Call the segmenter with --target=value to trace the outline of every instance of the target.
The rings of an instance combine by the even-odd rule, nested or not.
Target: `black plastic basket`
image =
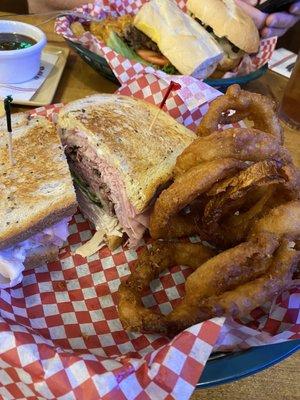
[[[117,79],[111,69],[105,58],[89,50],[80,44],[67,40],[67,42],[72,49],[73,49],[80,55],[82,59],[94,69],[106,78],[116,84],[120,85],[119,81]]]
[[[105,58],[89,50],[80,44],[67,40],[67,42],[71,48],[75,50],[82,58],[85,62],[102,75],[109,80],[118,85],[120,84],[111,69]],[[259,69],[247,75],[225,79],[209,79],[209,78],[204,81],[208,84],[213,87],[219,88],[220,90],[225,89],[229,86],[233,84],[238,84],[242,85],[247,83],[253,80],[257,79],[266,73],[268,69],[268,63]]]

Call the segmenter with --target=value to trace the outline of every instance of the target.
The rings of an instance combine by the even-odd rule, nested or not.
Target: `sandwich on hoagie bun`
[[[223,53],[215,40],[194,20],[188,15],[181,11],[174,0],[151,0],[143,5],[135,17],[133,23],[133,34],[137,35],[139,31],[148,37],[157,47],[159,51],[181,74],[190,75],[199,78],[206,78],[215,70],[216,66],[223,57]],[[140,56],[143,57],[143,53],[138,49],[139,45],[130,36],[131,32],[127,32],[126,38],[129,40]],[[155,51],[154,47],[148,50]]]
[[[234,0],[187,0],[187,8],[192,17],[197,21],[212,35],[224,52],[224,56],[222,60],[215,71],[214,76],[218,77],[223,76],[225,72],[233,70],[239,63],[245,53],[250,54],[258,52],[260,40],[258,31],[253,20],[238,6]]]
[[[92,34],[104,42],[115,51],[127,58],[162,70],[170,74],[179,74],[190,75],[203,80],[214,71],[223,57],[223,51],[212,36],[194,19],[179,8],[174,0],[150,0],[141,7],[136,16],[126,15],[116,18],[110,17],[101,21],[91,22],[89,28]]]
[[[259,36],[257,28],[251,18],[245,14],[243,10],[236,5],[234,0],[187,0],[188,13],[183,12],[174,0],[151,0],[143,4],[135,16],[127,14],[117,17],[109,17],[103,20],[91,22],[88,28],[92,34],[112,49],[126,58],[161,70],[169,74],[177,74],[190,75],[199,79],[204,79],[210,76],[217,77],[223,76],[226,71],[232,70],[238,65],[245,53],[257,53],[259,46]],[[85,26],[81,26],[79,31],[75,21],[70,27],[76,36],[81,36]]]

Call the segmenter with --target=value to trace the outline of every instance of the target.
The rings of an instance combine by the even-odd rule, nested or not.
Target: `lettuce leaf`
[[[135,51],[130,47],[113,31],[111,31],[109,37],[107,41],[107,46],[108,46],[112,49],[126,58],[136,61],[148,66],[155,68],[154,64],[149,63],[137,55]]]
[[[82,190],[94,204],[101,208],[103,208],[103,206],[101,202],[95,194],[91,192],[87,183],[85,182],[77,175],[72,171],[72,177],[74,181]]]
[[[109,37],[107,41],[107,45],[115,51],[125,57],[129,59],[157,69],[158,67],[148,62],[143,59],[129,46],[113,31],[111,31]],[[178,75],[179,73],[177,69],[171,64],[169,64],[159,69],[166,73],[172,75]]]
[[[179,75],[179,73],[177,69],[172,64],[168,64],[160,69],[162,70],[162,71],[170,75]]]

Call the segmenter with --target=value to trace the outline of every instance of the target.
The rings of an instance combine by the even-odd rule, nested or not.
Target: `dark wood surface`
[[[14,13],[25,14],[28,12],[28,7],[27,0],[0,0],[0,12],[10,13]]]

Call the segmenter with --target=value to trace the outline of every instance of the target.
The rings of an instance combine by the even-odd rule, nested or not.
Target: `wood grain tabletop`
[[[249,377],[236,382],[209,389],[204,389],[196,390],[192,396],[192,400],[264,400],[270,399],[275,400],[300,400],[300,351],[280,363],[266,370]],[[78,55],[71,51],[63,74],[54,98],[52,102],[68,102],[97,92],[112,93],[116,90],[117,86],[108,81],[84,63]],[[267,74],[256,81],[247,85],[246,89],[268,95],[274,98],[275,100],[280,101],[288,79],[269,71]],[[46,23],[42,23],[50,18],[48,15],[30,16],[7,16],[0,12],[0,18],[19,20],[25,22],[40,26],[47,34],[48,42],[57,46],[68,47],[63,39],[54,33],[54,24],[53,20]],[[300,168],[300,131],[296,131],[284,125],[285,141],[293,156],[295,162]],[[14,111],[26,111],[27,107],[14,106]]]

